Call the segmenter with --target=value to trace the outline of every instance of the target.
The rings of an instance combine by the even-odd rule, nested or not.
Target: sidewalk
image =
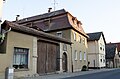
[[[114,70],[116,69],[93,69],[95,70],[83,71],[75,72],[71,73],[73,72],[65,73],[53,74],[49,75],[45,75],[36,77],[32,77],[22,78],[17,78],[20,79],[59,79],[63,78],[76,76],[81,75],[90,74],[100,72],[109,71]]]

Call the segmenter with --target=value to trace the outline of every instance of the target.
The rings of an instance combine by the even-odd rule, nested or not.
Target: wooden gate
[[[57,53],[60,53],[56,51],[58,50],[57,49],[58,45],[57,44],[44,42],[42,41],[43,42],[38,42],[38,52],[37,67],[37,73],[39,74],[43,74],[47,73],[54,72],[56,71],[56,67]]]

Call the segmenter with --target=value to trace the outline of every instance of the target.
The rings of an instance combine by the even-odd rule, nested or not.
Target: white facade
[[[89,67],[96,68],[106,67],[105,66],[105,44],[102,34],[101,35],[99,40],[91,41],[88,42],[88,61],[90,62]]]

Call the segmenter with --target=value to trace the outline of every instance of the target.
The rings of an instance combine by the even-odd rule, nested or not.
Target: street
[[[89,74],[77,76],[64,78],[62,79],[120,79],[120,69],[116,69],[118,70],[114,70],[101,72]]]

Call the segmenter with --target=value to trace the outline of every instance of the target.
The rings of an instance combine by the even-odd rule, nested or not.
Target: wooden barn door
[[[46,52],[45,54],[46,50],[46,43],[40,42],[38,42],[37,52],[38,52],[37,65],[37,73],[40,74],[44,74],[46,70],[46,65],[45,67],[46,63]]]
[[[48,67],[47,70],[48,74],[50,72],[55,72],[56,70],[56,56],[57,52],[56,49],[56,45],[54,44],[47,44],[47,51],[48,55],[47,60],[48,58],[47,63],[48,63],[47,66]]]
[[[37,67],[37,73],[39,74],[43,74],[47,73],[54,72],[56,71],[56,67],[57,55],[58,51],[57,53],[57,45],[52,43],[40,42],[38,42],[38,54]]]

